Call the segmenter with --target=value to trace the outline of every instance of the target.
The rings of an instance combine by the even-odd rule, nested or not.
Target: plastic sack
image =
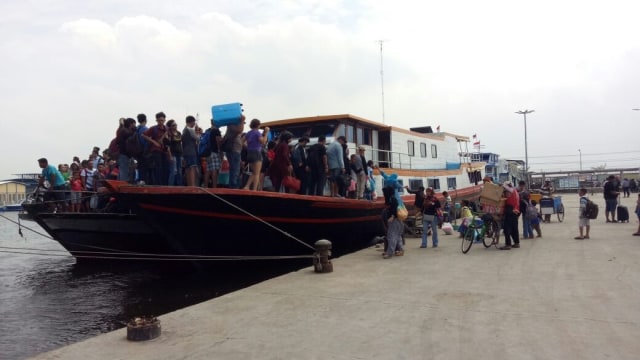
[[[443,232],[447,235],[449,235],[453,234],[454,230],[452,224],[448,222],[446,222],[442,224],[442,228],[441,228]]]
[[[407,219],[408,215],[408,211],[404,205],[405,204],[399,204],[397,210],[397,216],[399,220],[404,221]]]

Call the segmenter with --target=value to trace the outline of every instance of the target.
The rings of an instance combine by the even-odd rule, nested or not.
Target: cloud
[[[93,145],[106,146],[113,136],[118,118],[144,112],[149,115],[162,110],[182,124],[186,114],[197,114],[206,122],[212,104],[243,101],[248,116],[266,120],[323,114],[350,113],[381,122],[382,116],[379,40],[385,40],[383,55],[386,122],[401,127],[441,125],[442,130],[465,135],[478,133],[489,150],[514,158],[524,156],[522,118],[513,111],[534,108],[529,125],[529,156],[574,152],[586,137],[595,149],[610,146],[612,137],[600,136],[606,123],[633,127],[640,113],[629,110],[640,106],[635,95],[640,91],[637,36],[640,26],[634,17],[640,5],[613,0],[604,7],[591,2],[561,2],[542,0],[535,5],[503,0],[446,2],[309,0],[305,1],[156,1],[68,2],[63,0],[52,4],[0,5],[7,26],[0,30],[0,47],[4,55],[0,91],[4,119],[0,126],[10,140],[3,144],[3,149],[29,149],[0,165],[0,179],[15,171],[36,170],[34,160],[45,155],[54,162],[68,161],[73,155],[86,156]],[[631,131],[616,135],[616,142],[633,147],[636,143]]]

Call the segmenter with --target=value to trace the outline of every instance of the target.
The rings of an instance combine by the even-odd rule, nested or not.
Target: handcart
[[[552,197],[542,197],[540,200],[540,212],[544,217],[545,221],[550,222],[550,215],[556,214],[560,223],[564,220],[565,212],[564,206],[562,202],[562,196],[554,196]]]

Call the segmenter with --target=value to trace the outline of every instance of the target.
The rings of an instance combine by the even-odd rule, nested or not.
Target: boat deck
[[[127,342],[125,328],[39,355],[36,359],[351,359],[636,359],[640,353],[640,305],[640,273],[635,271],[640,255],[640,238],[630,235],[636,230],[637,222],[605,224],[603,212],[592,224],[591,240],[573,240],[577,232],[577,196],[564,196],[563,201],[567,209],[566,221],[543,224],[543,238],[521,241],[521,248],[504,252],[475,243],[468,254],[462,255],[457,235],[440,235],[440,248],[419,249],[420,239],[408,238],[404,257],[382,260],[379,249],[372,247],[334,260],[334,273],[317,275],[309,267],[194,306],[161,316],[162,336],[149,342]],[[596,195],[593,200],[604,210],[604,201]],[[634,199],[622,199],[625,206],[632,207]]]

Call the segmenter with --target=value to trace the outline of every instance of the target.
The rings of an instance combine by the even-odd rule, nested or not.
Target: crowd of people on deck
[[[293,134],[287,131],[281,131],[276,139],[269,140],[269,127],[261,128],[260,119],[251,120],[245,133],[246,120],[243,115],[238,125],[227,125],[224,136],[212,121],[209,129],[199,128],[195,116],[186,116],[183,130],[178,130],[178,122],[173,119],[168,120],[162,111],[155,115],[155,125],[148,126],[146,114],[138,114],[137,119],[121,117],[115,136],[107,148],[102,151],[96,145],[86,160],[81,161],[75,156],[70,164],[50,165],[45,158],[39,159],[40,166],[43,170],[41,184],[52,190],[50,197],[60,203],[56,205],[57,210],[81,212],[104,206],[101,196],[93,196],[106,180],[119,180],[137,184],[179,186],[225,187],[253,191],[271,191],[324,196],[326,183],[329,182],[329,197],[375,200],[376,196],[372,161],[365,158],[365,150],[361,145],[357,149],[357,154],[350,154],[346,138],[341,135],[328,145],[324,136],[319,136],[316,143],[309,146],[310,138],[302,135],[292,146]]]

